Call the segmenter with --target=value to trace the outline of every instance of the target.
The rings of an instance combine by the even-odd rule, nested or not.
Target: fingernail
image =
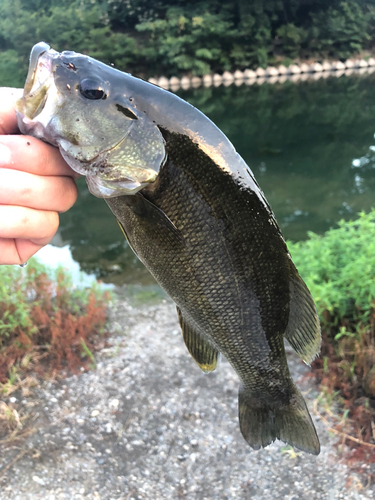
[[[11,163],[11,152],[9,148],[5,145],[1,143],[0,144],[0,167],[8,165]]]

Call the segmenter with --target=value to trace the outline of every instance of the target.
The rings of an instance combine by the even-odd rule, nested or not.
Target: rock
[[[257,77],[261,78],[265,76],[266,75],[266,71],[262,68],[260,67],[258,68],[257,68],[255,72]]]
[[[120,402],[119,399],[113,399],[109,401],[109,407],[114,409],[117,410],[119,406]]]
[[[375,58],[369,58],[367,62],[368,64],[368,66],[375,66]]]
[[[185,76],[181,78],[180,84],[183,89],[187,89],[190,88],[191,83],[190,79],[186,76]]]
[[[236,70],[233,75],[235,79],[243,79],[244,77],[244,73],[242,71],[238,70]]]
[[[222,83],[222,79],[221,75],[215,74],[213,77],[213,85],[216,87],[220,86]]]
[[[325,61],[322,63],[322,67],[323,71],[332,71],[333,67],[332,68],[332,64],[327,61]]]
[[[293,64],[289,66],[289,69],[288,67],[290,73],[295,74],[300,74],[301,72],[301,70],[299,66],[295,64]]]
[[[41,485],[45,485],[45,483],[43,479],[36,475],[34,475],[33,477],[32,475],[32,480],[38,484]]]
[[[331,64],[333,70],[338,71],[344,70],[346,66],[345,65],[345,64],[340,61],[336,61]]]
[[[194,76],[191,81],[193,87],[196,88],[200,86],[202,82],[202,79],[200,77]]]
[[[302,63],[300,66],[301,73],[306,73],[310,72],[310,65],[306,64],[307,63]]]
[[[96,409],[92,411],[90,415],[92,417],[96,417],[100,414],[99,410]]]
[[[283,65],[279,65],[281,66],[278,66],[277,70],[279,75],[285,75],[289,73],[289,71],[287,67]]]
[[[174,91],[173,92],[177,91],[180,87],[180,84],[170,84],[170,90]]]
[[[180,83],[180,79],[174,76],[170,78],[169,82],[171,86],[174,85],[179,85]]]
[[[278,76],[279,72],[278,71],[275,67],[267,67],[265,71],[265,74],[270,77],[274,76]]]
[[[245,69],[244,74],[245,79],[255,79],[257,75],[256,74],[253,70],[249,69]]]
[[[316,62],[311,65],[312,72],[313,71],[317,73],[322,72],[323,70],[323,68],[321,64],[317,62]]]
[[[204,86],[208,86],[212,85],[212,76],[207,74],[203,76],[203,82]]]
[[[349,59],[344,62],[346,63],[344,63],[346,68],[348,69],[352,69],[354,66],[354,61],[350,59]]]
[[[154,84],[154,85],[158,85],[158,80],[154,78],[149,78],[148,82]]]
[[[234,77],[233,74],[227,71],[225,71],[222,76],[224,82],[228,82],[232,83],[234,81]]]
[[[169,80],[165,77],[160,77],[158,81],[158,85],[163,88],[168,89],[169,87]]]

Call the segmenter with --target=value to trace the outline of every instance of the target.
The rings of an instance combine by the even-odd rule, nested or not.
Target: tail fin
[[[303,398],[296,387],[294,387],[294,392],[289,405],[271,409],[267,404],[260,406],[260,401],[253,398],[251,392],[241,386],[239,393],[239,417],[240,427],[243,437],[252,448],[257,450],[268,445],[277,438],[299,449],[311,454],[318,455],[320,451],[320,446],[318,437],[313,423]]]

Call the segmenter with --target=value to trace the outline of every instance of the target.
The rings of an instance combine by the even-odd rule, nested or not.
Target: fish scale
[[[235,180],[229,175],[222,175],[215,164],[187,138],[179,135],[174,136],[164,131],[169,159],[159,174],[157,181],[141,191],[142,195],[169,218],[185,241],[176,240],[177,247],[169,241],[165,245],[161,236],[157,237],[158,246],[149,251],[150,234],[155,230],[147,218],[140,216],[134,221],[130,200],[126,200],[128,210],[124,213],[117,197],[106,201],[122,225],[133,249],[199,332],[224,354],[237,372],[244,386],[249,389],[254,400],[266,400],[269,406],[288,403],[293,396],[295,389],[288,370],[282,336],[288,323],[289,307],[289,283],[287,270],[291,264],[284,242],[275,226],[269,222],[269,213],[256,197],[246,190],[239,190]],[[272,265],[258,256],[271,251],[273,258]],[[269,245],[269,231],[274,235],[273,245]],[[212,260],[207,262],[206,255],[212,255]]]

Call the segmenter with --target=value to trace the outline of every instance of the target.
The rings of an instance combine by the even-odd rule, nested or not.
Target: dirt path
[[[203,375],[188,354],[182,340],[173,303],[168,301],[150,306],[133,307],[123,298],[112,313],[112,348],[104,349],[97,357],[97,369],[59,382],[47,382],[27,398],[14,394],[17,399],[12,405],[20,411],[26,408],[35,415],[31,424],[37,431],[12,447],[3,447],[0,457],[0,496],[1,500],[54,499],[124,500],[137,499],[167,500],[172,499],[211,500],[274,499],[297,500],[369,499],[375,496],[372,487],[365,489],[362,484],[375,470],[368,467],[362,479],[347,467],[336,450],[336,438],[329,437],[325,425],[315,419],[322,446],[322,453],[316,458],[303,453],[292,454],[280,441],[259,452],[251,451],[240,434],[237,418],[237,400],[238,380],[228,363],[224,360],[215,374]],[[306,397],[310,406],[317,395],[310,378],[299,384],[307,369],[293,354],[289,354],[290,367],[294,378],[302,391],[309,391]]]

